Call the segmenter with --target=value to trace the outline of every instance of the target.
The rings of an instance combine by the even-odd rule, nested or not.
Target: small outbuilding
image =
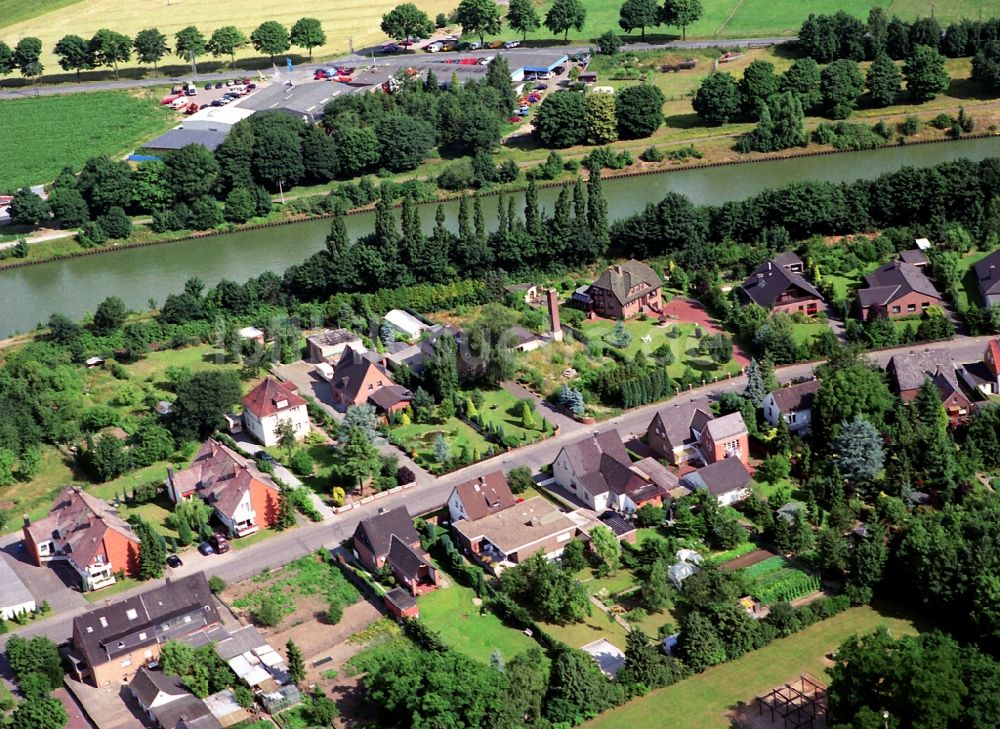
[[[400,309],[393,309],[386,313],[383,320],[393,329],[401,333],[409,339],[414,340],[418,338],[424,331],[430,330],[430,326],[421,321],[408,312]]]
[[[0,616],[4,620],[13,620],[18,614],[29,613],[36,611],[36,602],[31,592],[17,574],[6,558],[0,558],[0,585],[4,586],[0,592]]]

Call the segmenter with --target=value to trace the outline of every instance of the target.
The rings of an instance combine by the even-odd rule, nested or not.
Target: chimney
[[[619,275],[623,275],[623,270],[621,266],[621,265],[616,264],[611,267],[614,272]]]
[[[558,294],[556,290],[549,287],[546,291],[546,297],[550,322],[550,333],[553,341],[563,341],[563,333],[561,329],[559,310]]]
[[[25,514],[23,516],[23,525],[25,528],[30,527],[31,523],[31,520],[29,515]]]

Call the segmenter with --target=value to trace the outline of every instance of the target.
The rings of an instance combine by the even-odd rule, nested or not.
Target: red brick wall
[[[250,494],[252,507],[256,515],[256,524],[262,529],[272,526],[277,520],[279,494],[277,490],[256,481],[251,481]]]
[[[354,547],[363,566],[365,566],[369,571],[374,572],[381,566],[373,552],[359,539],[354,539]]]
[[[790,314],[796,313],[800,311],[805,314],[812,315],[809,311],[809,306],[815,306],[814,312],[818,313],[825,310],[825,305],[820,299],[808,299],[782,304],[776,304],[770,308],[772,312],[782,312]]]
[[[703,455],[708,463],[713,463],[726,458],[725,443],[716,444],[705,432],[703,446]],[[740,451],[740,460],[746,464],[748,460],[748,435],[743,435],[738,438]]]
[[[932,306],[937,306],[941,304],[940,300],[933,297],[915,292],[912,292],[891,302],[884,308],[884,314],[889,318],[896,318],[921,314],[923,310],[921,306],[925,302]],[[865,320],[870,319],[875,312],[880,310],[876,307],[870,307],[865,313]],[[908,306],[912,304],[916,307],[914,311],[908,311]],[[893,308],[899,306],[900,312],[893,312]]]
[[[27,527],[23,527],[22,532],[23,530],[24,539],[27,551],[34,562],[37,566],[42,566],[42,562],[38,552],[37,546]]]
[[[129,577],[137,577],[139,568],[138,559],[138,553],[139,543],[130,539],[116,531],[109,529],[105,534],[103,542],[106,558],[111,563],[113,572],[124,570]]]

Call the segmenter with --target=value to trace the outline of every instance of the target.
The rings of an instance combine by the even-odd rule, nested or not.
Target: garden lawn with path
[[[584,726],[594,729],[621,729],[644,726],[657,726],[675,729],[728,729],[732,725],[725,712],[743,702],[748,703],[759,694],[807,673],[823,679],[830,663],[824,658],[850,636],[868,633],[880,626],[886,626],[895,637],[916,633],[917,629],[911,620],[884,613],[875,608],[865,606],[850,609],[791,636],[774,641],[771,645],[745,655],[737,660],[716,666],[667,688],[657,690],[601,715]]]
[[[474,457],[477,452],[481,460],[491,445],[484,436],[463,421],[453,417],[441,424],[412,423],[408,425],[397,425],[390,430],[390,440],[421,466],[430,467],[437,465],[434,448],[435,435],[443,434],[453,458],[461,454],[462,450],[468,446]]]
[[[447,577],[447,585],[417,598],[421,620],[431,628],[439,633],[449,646],[468,657],[487,664],[494,650],[498,651],[505,662],[510,661],[515,655],[538,645],[535,641],[523,633],[504,624],[499,617],[488,611],[483,611],[473,602],[477,595],[472,589],[458,584],[453,578]]]
[[[486,423],[500,425],[507,436],[513,436],[517,438],[525,445],[540,440],[546,431],[547,423],[537,409],[536,405],[532,402],[532,409],[533,427],[529,428],[524,427],[518,405],[519,401],[514,395],[503,389],[482,391],[483,399],[482,407],[478,409],[479,414]]]
[[[726,364],[720,366],[707,355],[698,354],[699,337],[714,333],[704,326],[689,322],[668,321],[662,325],[652,317],[644,321],[637,319],[627,320],[623,326],[632,338],[626,347],[617,347],[613,342],[617,321],[602,319],[584,322],[578,326],[592,342],[599,342],[605,346],[616,350],[631,358],[640,350],[649,356],[662,345],[667,344],[674,356],[674,362],[667,367],[668,374],[675,379],[680,379],[686,367],[690,366],[696,372],[705,376],[714,375],[722,376],[741,373],[741,365],[735,356]],[[649,341],[644,341],[643,337],[649,337]]]

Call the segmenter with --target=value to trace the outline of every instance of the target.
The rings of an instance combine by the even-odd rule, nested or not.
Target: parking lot
[[[188,86],[188,91],[179,91],[184,84],[175,85],[172,91],[161,99],[161,103],[175,109],[179,116],[191,114],[204,109],[225,106],[231,103],[235,103],[267,84],[259,79],[246,76],[234,76],[234,78],[224,81],[205,82]]]

